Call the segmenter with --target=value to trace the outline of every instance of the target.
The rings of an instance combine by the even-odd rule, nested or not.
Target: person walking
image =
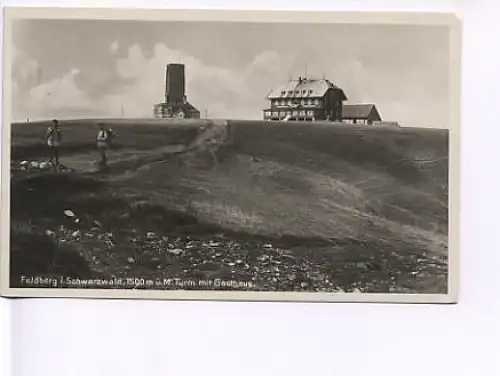
[[[101,159],[99,163],[100,168],[106,168],[107,166],[107,157],[106,152],[107,150],[110,146],[110,141],[111,139],[109,130],[108,130],[104,128],[104,124],[100,123],[99,124],[99,131],[97,137],[97,148],[100,154]]]
[[[47,129],[46,136],[46,143],[49,149],[50,157],[50,161],[56,171],[58,169],[59,165],[60,148],[62,141],[62,132],[59,126],[59,123],[57,119],[54,119],[51,126]]]

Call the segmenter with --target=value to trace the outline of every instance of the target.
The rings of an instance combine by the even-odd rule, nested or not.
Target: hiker
[[[48,147],[50,151],[50,159],[51,163],[56,171],[59,166],[59,152],[62,140],[62,133],[60,129],[58,120],[54,119],[52,122],[52,126],[49,127],[46,134],[46,142]]]
[[[110,127],[108,130],[107,128],[108,138],[108,144],[109,148],[112,148],[113,146],[112,142],[113,140],[117,135]]]
[[[107,167],[107,159],[106,150],[110,147],[111,143],[111,139],[112,135],[109,129],[105,129],[103,124],[99,122],[99,131],[97,137],[97,148],[99,151],[101,159],[99,164],[101,168]]]

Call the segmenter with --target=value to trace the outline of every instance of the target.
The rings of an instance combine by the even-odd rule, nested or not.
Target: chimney
[[[167,103],[183,103],[185,100],[185,79],[184,64],[168,64],[166,68],[165,95]]]

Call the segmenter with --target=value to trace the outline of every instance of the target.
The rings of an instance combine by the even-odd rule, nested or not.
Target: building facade
[[[185,68],[183,64],[168,64],[166,69],[165,90],[165,102],[155,104],[153,110],[155,118],[189,118],[200,119],[200,111],[188,102],[185,93],[186,88],[185,81]]]
[[[286,85],[272,90],[267,97],[269,101],[269,107],[264,110],[264,120],[274,121],[281,120],[289,120],[308,121],[323,120],[340,121],[342,114],[342,104],[347,98],[343,90],[335,85],[327,79],[311,79],[299,77],[298,79],[289,81]]]

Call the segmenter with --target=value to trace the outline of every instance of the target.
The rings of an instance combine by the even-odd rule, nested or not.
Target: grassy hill
[[[96,173],[94,143],[97,128],[93,120],[62,122],[65,144],[61,161],[74,172],[28,174],[15,171],[17,161],[44,158],[43,137],[47,123],[14,124],[12,128],[12,150],[13,170],[11,194],[13,285],[25,273],[65,274],[91,276],[188,276],[193,279],[210,278],[252,279],[257,289],[348,291],[356,288],[362,291],[445,292],[447,275],[448,177],[448,131],[440,130],[317,123],[240,121],[177,121],[105,120],[119,135],[115,149],[110,152],[110,173]],[[45,232],[63,224],[64,244],[47,242]],[[62,212],[68,208],[87,220],[88,226],[66,223]],[[99,239],[99,233],[113,233],[116,245],[108,250]],[[45,240],[47,251],[37,254],[29,247],[28,237],[33,244]],[[90,234],[74,240],[68,235],[77,230]],[[53,262],[60,254],[71,255],[71,261]],[[181,256],[169,254],[170,249],[180,249]],[[276,261],[258,261],[267,256]],[[92,224],[97,219],[101,230]]]

